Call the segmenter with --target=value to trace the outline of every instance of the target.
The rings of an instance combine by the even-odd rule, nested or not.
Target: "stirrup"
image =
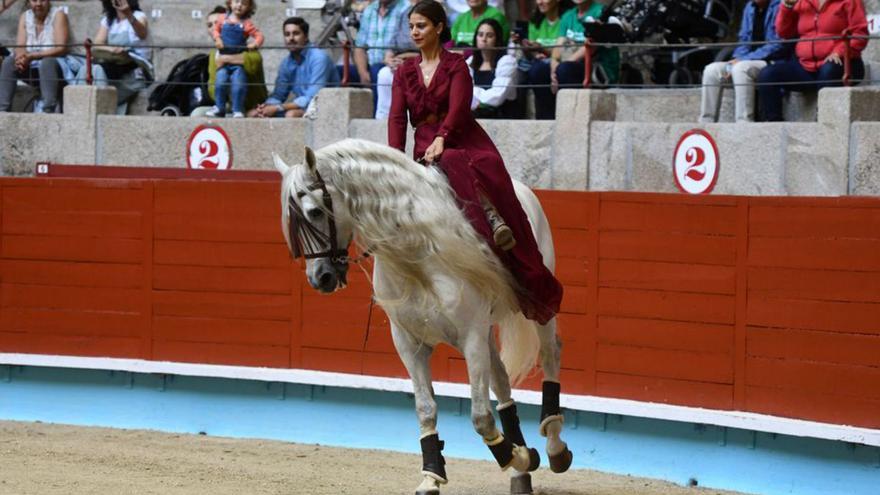
[[[494,242],[501,250],[508,251],[515,247],[516,243],[512,230],[504,221],[497,211],[493,206],[486,206],[484,209],[489,223],[492,230]]]

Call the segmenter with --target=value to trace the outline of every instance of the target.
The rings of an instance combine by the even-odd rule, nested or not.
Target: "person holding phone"
[[[149,30],[147,16],[140,8],[138,0],[102,0],[103,13],[98,31],[94,38],[93,56],[99,62],[92,67],[95,85],[111,85],[117,89],[117,113],[126,114],[128,102],[134,98],[139,91],[147,87],[153,79],[151,57],[152,53],[148,43]],[[86,77],[86,66],[82,66],[77,76],[78,84],[84,84]]]
[[[856,82],[864,78],[865,68],[860,55],[867,45],[868,28],[863,0],[782,0],[775,26],[778,34],[783,39],[798,39],[795,48],[796,60],[769,65],[761,71],[758,77],[759,104],[764,121],[783,121],[782,106],[783,90],[788,89],[794,91],[816,91],[824,87],[841,85],[844,72],[844,57],[848,55],[851,61],[851,80]],[[856,37],[850,40],[848,49],[842,36],[847,32]]]

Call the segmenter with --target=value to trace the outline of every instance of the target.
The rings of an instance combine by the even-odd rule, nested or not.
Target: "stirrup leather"
[[[493,206],[486,204],[484,207],[485,214],[492,230],[494,243],[501,249],[505,251],[509,251],[516,245],[516,241],[513,235],[512,229],[506,224],[498,212]]]

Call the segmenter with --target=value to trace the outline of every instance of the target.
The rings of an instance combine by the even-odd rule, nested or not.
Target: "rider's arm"
[[[397,71],[393,80],[392,89],[392,98],[387,125],[387,133],[388,145],[401,151],[405,151],[406,143],[407,110],[406,105],[406,93],[404,71],[408,69],[405,63]]]

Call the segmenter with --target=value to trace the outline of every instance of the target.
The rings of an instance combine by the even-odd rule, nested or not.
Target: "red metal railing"
[[[92,42],[90,38],[87,38],[84,43],[84,46],[86,54],[86,81],[87,85],[93,85],[92,62]]]
[[[343,71],[341,83],[341,86],[345,87],[348,86],[350,77],[350,66],[351,46],[351,42],[347,39],[343,44]]]
[[[584,74],[583,87],[586,88],[590,87],[592,71],[592,60],[591,39],[587,37],[584,42],[585,55],[584,62]]]

